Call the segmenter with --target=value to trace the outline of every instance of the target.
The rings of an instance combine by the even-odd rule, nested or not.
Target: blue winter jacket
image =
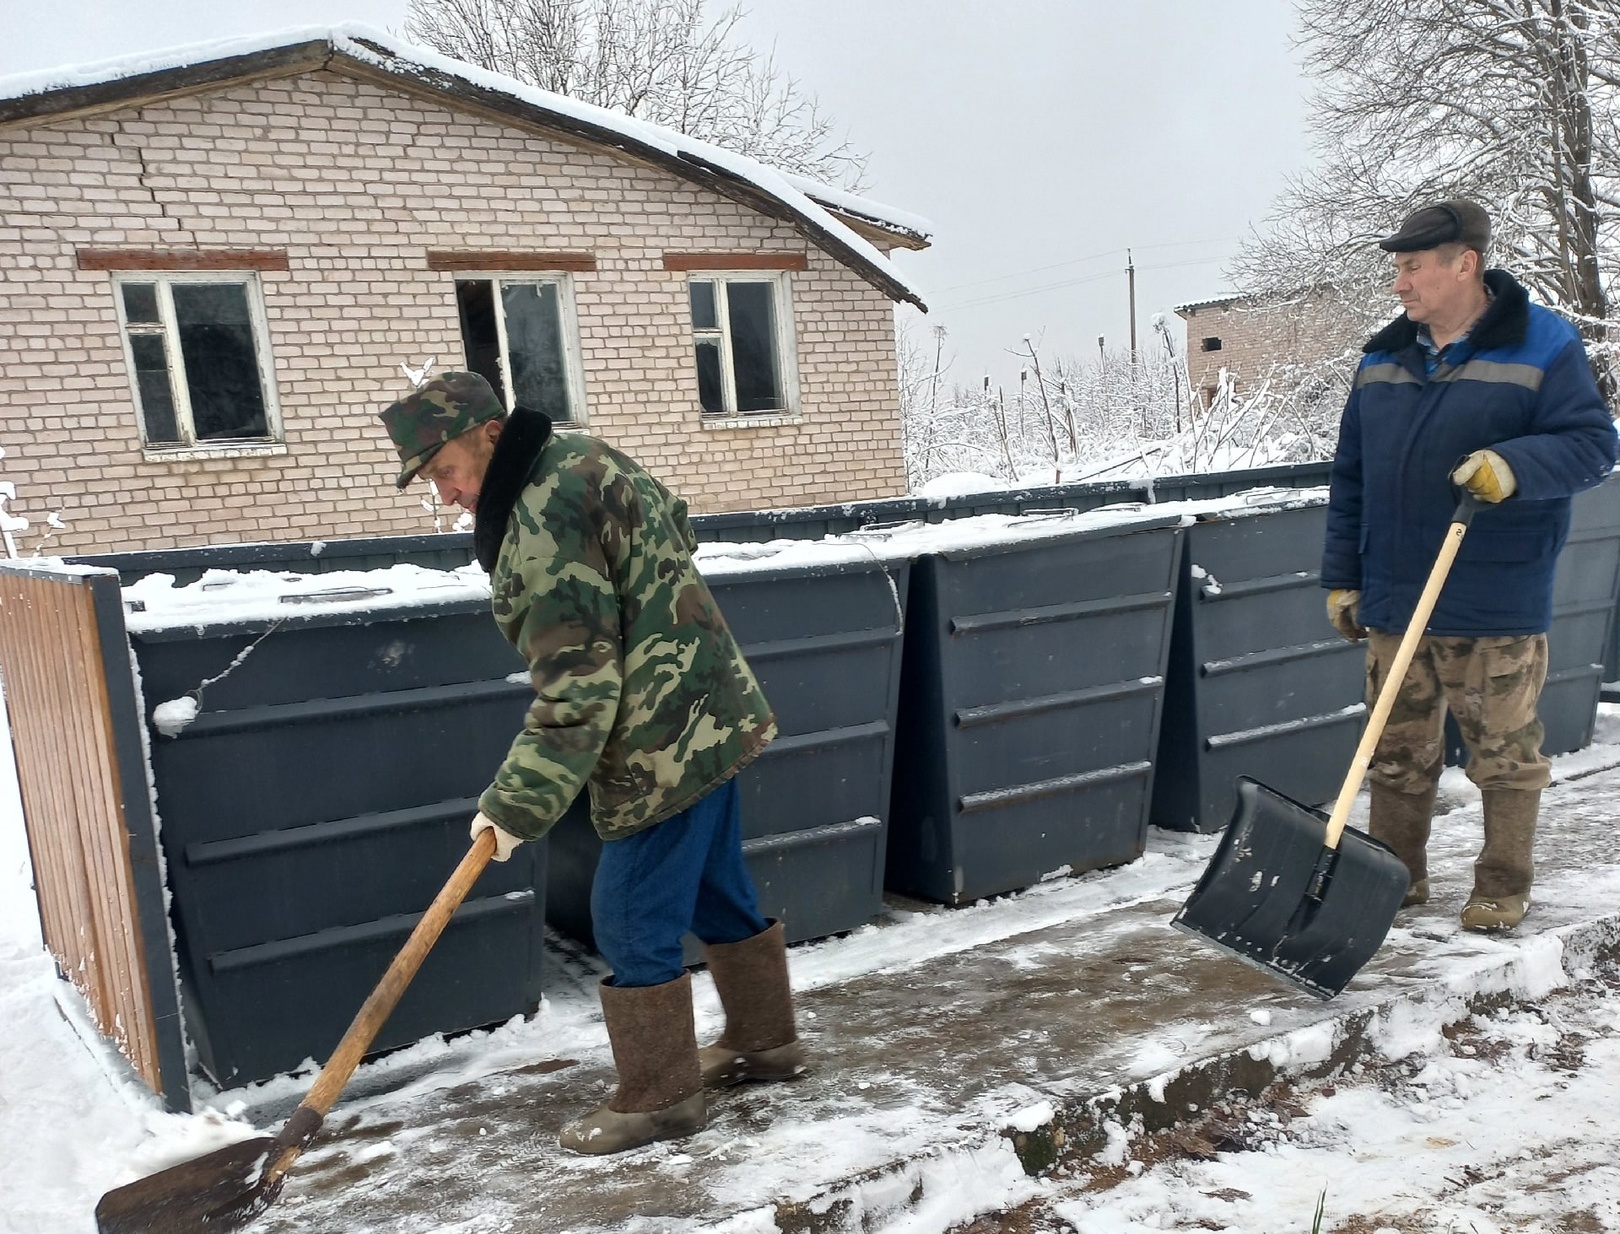
[[[1427,628],[1433,635],[1508,636],[1544,632],[1550,624],[1554,566],[1568,532],[1571,495],[1601,482],[1616,461],[1616,430],[1597,388],[1581,340],[1572,326],[1545,308],[1531,304],[1524,289],[1506,271],[1490,270],[1485,276],[1494,298],[1479,322],[1430,377],[1414,324],[1404,315],[1369,340],[1343,415],[1332,473],[1321,585],[1361,590],[1360,624],[1391,632],[1405,631],[1440,548],[1457,500],[1448,475],[1469,453],[1489,446],[1506,460],[1519,486],[1512,497],[1475,515]]]

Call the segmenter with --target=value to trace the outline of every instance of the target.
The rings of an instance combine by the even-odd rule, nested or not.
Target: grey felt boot
[[[1410,875],[1409,888],[1402,902],[1402,908],[1425,904],[1430,897],[1426,852],[1437,791],[1435,786],[1420,794],[1408,794],[1374,783],[1370,787],[1369,831],[1372,837],[1390,847],[1407,867]]]
[[[778,920],[761,933],[735,943],[705,945],[705,955],[726,1015],[726,1027],[716,1043],[700,1051],[704,1085],[709,1088],[723,1088],[745,1082],[789,1081],[806,1073],[804,1055],[795,1028],[783,926]]]
[[[1461,914],[1461,923],[1470,930],[1489,931],[1508,929],[1518,925],[1530,908],[1530,891],[1534,873],[1533,858],[1534,836],[1539,806],[1540,790],[1486,789],[1483,794],[1485,844],[1475,864],[1475,886]]]
[[[558,1137],[562,1147],[579,1153],[597,1155],[626,1151],[655,1141],[689,1136],[706,1126],[706,1108],[695,1037],[689,973],[673,981],[650,987],[616,987],[603,980],[599,992],[619,1080],[615,1095],[595,1112],[565,1127]]]

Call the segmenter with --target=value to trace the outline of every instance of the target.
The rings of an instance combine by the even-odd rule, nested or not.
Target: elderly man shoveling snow
[[[742,855],[736,776],[776,735],[775,718],[691,557],[696,546],[683,503],[630,458],[583,433],[554,434],[547,416],[520,408],[508,415],[488,381],[476,373],[449,371],[381,413],[402,461],[400,488],[421,474],[443,499],[474,513],[477,559],[491,574],[494,620],[528,663],[537,698],[480,805],[471,833],[494,830],[498,861],[520,842],[543,836],[588,785],[593,823],[604,842],[591,896],[596,943],[614,971],[599,990],[619,1077],[617,1093],[601,1108],[562,1130],[562,1146],[586,1154],[611,1153],[693,1133],[706,1125],[704,1087],[792,1079],[805,1070],[792,1010],[782,925],[762,920]],[[719,1042],[699,1052],[680,939],[690,929],[701,941],[727,1017]]]

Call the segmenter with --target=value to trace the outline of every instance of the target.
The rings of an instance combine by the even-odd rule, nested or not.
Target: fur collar
[[[1493,269],[1486,272],[1484,278],[1494,297],[1468,337],[1474,351],[1521,344],[1526,336],[1528,325],[1528,297],[1523,287],[1506,271]],[[1404,314],[1371,338],[1362,349],[1369,354],[1381,351],[1399,352],[1417,342],[1417,326]]]
[[[498,438],[480,490],[475,513],[474,546],[477,559],[486,572],[492,572],[514,508],[533,474],[541,454],[552,435],[550,419],[542,413],[519,406],[508,417]]]

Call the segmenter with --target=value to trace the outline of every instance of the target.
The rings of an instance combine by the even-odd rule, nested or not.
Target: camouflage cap
[[[379,414],[401,458],[402,469],[396,481],[398,489],[405,488],[421,468],[427,464],[442,445],[485,422],[506,416],[506,411],[486,378],[474,372],[453,371],[440,374]]]

